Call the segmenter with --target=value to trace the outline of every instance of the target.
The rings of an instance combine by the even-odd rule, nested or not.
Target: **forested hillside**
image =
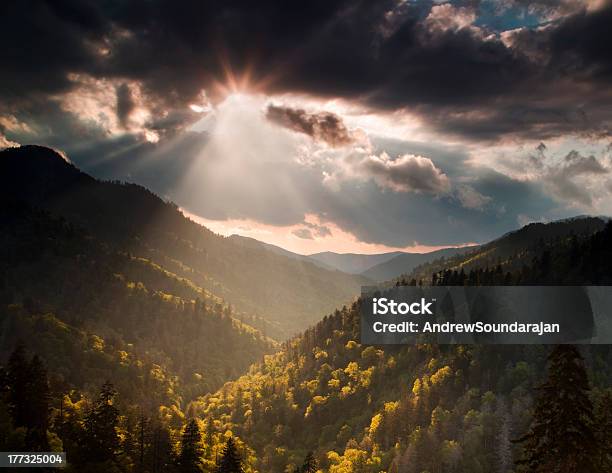
[[[459,254],[471,253],[477,249],[474,245],[469,247],[447,248],[427,253],[403,253],[396,256],[385,262],[376,265],[363,272],[362,275],[376,282],[384,282],[411,271],[418,266],[430,262],[437,261],[439,264],[447,259]]]
[[[97,238],[118,249],[149,260],[213,293],[227,301],[241,311],[255,316],[249,322],[276,339],[283,339],[307,327],[338,306],[349,302],[358,295],[363,278],[321,268],[311,263],[291,258],[260,248],[236,244],[231,238],[224,238],[186,218],[174,204],[166,203],[146,189],[136,185],[98,181],[75,168],[55,152],[46,148],[31,145],[0,151],[0,198],[19,199],[63,217],[72,224],[81,226]]]
[[[19,203],[5,202],[0,207],[0,293],[1,335],[0,355],[4,360],[19,340],[37,350],[65,386],[85,389],[101,379],[112,379],[134,401],[140,402],[159,393],[158,403],[178,402],[217,388],[226,380],[243,372],[249,365],[274,348],[274,344],[253,328],[239,322],[229,307],[189,281],[176,277],[147,261],[114,250],[65,221]],[[149,390],[148,382],[165,384],[159,389]]]
[[[173,450],[180,436],[189,402],[244,372],[251,364],[276,349],[276,343],[263,336],[261,332],[241,322],[243,315],[189,280],[180,277],[147,260],[117,249],[97,239],[81,228],[20,201],[4,200],[0,203],[0,357],[7,370],[0,368],[0,449],[4,451],[67,451],[74,471],[125,471],[139,461],[144,466],[144,434],[151,450],[147,450],[146,464],[174,464]],[[140,455],[135,453],[137,432],[141,432]],[[161,467],[147,471],[170,471]]]
[[[363,346],[359,342],[359,300],[340,308],[280,347],[253,324],[280,334],[316,318],[317,310],[336,299],[354,278],[248,245],[237,245],[185,219],[177,209],[139,186],[95,181],[42,147],[0,153],[0,180],[4,184],[0,206],[0,376],[0,451],[67,451],[72,472],[171,472],[370,473],[607,472],[612,464],[612,347],[484,346],[472,345]],[[390,284],[609,284],[612,279],[612,224],[596,218],[583,218],[546,225],[530,225],[468,253],[424,266]],[[264,322],[263,306],[280,311]],[[318,294],[328,302],[312,302]]]
[[[157,293],[143,311],[131,311],[148,299],[144,291],[117,276],[105,255],[109,250],[61,220],[19,206],[3,214],[5,242],[13,241],[13,252],[2,254],[15,276],[3,280],[3,297],[8,306],[3,327],[3,341],[20,336],[31,343],[26,351],[17,345],[0,374],[0,447],[5,450],[66,450],[74,472],[264,471],[269,472],[398,472],[487,472],[580,471],[598,473],[609,471],[611,457],[612,346],[583,347],[581,356],[573,347],[523,346],[362,346],[359,342],[359,302],[338,310],[237,379],[189,403],[180,400],[204,388],[196,381],[183,385],[183,376],[171,376],[174,358],[207,366],[207,357],[197,358],[197,346],[204,347],[214,355],[219,347],[225,358],[215,363],[237,364],[231,357],[238,345],[222,343],[234,332],[240,345],[248,334],[257,345],[258,334],[199,303],[191,305],[172,297],[178,308],[164,311],[166,297]],[[574,277],[583,279],[596,260],[599,282],[610,276],[611,226],[555,252],[555,272],[577,268]],[[75,278],[42,284],[40,262]],[[167,348],[170,365],[156,364],[146,345]],[[100,312],[117,328],[101,336],[88,331],[101,326]],[[72,301],[64,285],[75,284],[90,297]],[[160,329],[153,334],[134,322],[152,318]],[[25,296],[25,274],[41,300]],[[211,332],[192,345],[199,322]],[[104,280],[111,275],[121,283],[109,293]],[[112,295],[117,301],[117,313],[103,301]],[[57,314],[49,314],[44,304],[58,303]],[[569,459],[574,469],[553,469]],[[554,450],[550,442],[563,442],[563,451]],[[177,337],[171,347],[165,344],[166,337]],[[536,260],[527,272],[534,272],[541,265]],[[87,278],[94,281],[100,295],[90,287]],[[567,259],[578,248],[577,259]]]
[[[587,369],[583,377],[555,374],[554,370],[583,369],[579,354],[562,349],[552,354],[549,346],[363,346],[359,344],[359,307],[357,303],[337,311],[299,337],[286,343],[281,352],[267,358],[264,364],[214,394],[207,395],[198,402],[196,411],[205,424],[212,423],[218,433],[230,431],[248,443],[256,453],[250,466],[261,471],[281,472],[300,465],[307,452],[313,450],[321,470],[333,472],[442,472],[583,471],[558,469],[533,469],[535,455],[542,455],[541,463],[554,462],[554,453],[543,454],[536,439],[545,431],[541,426],[530,441],[516,442],[528,432],[531,424],[538,421],[562,432],[572,422],[578,422],[584,442],[569,436],[567,451],[578,451],[596,465],[584,471],[608,472],[612,444],[610,416],[612,405],[612,346],[587,346],[581,349]],[[520,275],[529,275],[525,282],[554,282],[553,274],[563,275],[562,282],[599,284],[609,282],[611,275],[612,226],[608,225],[602,231],[569,238],[566,244],[555,238],[542,241],[549,252],[550,264],[536,258],[517,273],[499,273],[496,284],[521,282]],[[489,283],[499,270],[485,267],[471,272],[480,276],[473,284]],[[537,394],[546,376],[546,361],[549,356],[550,385],[543,399]],[[440,271],[440,283],[459,284],[447,275],[458,273]],[[576,401],[585,411],[573,416]],[[550,407],[556,394],[561,397],[560,404]],[[514,465],[522,459],[528,462],[527,466]],[[540,406],[549,397],[549,405]]]
[[[566,283],[575,284],[577,280],[582,283],[595,283],[590,278],[584,279],[585,274],[576,272],[577,268],[573,265],[568,265],[566,261],[559,263],[565,265],[563,272],[553,271],[553,267],[548,265],[552,253],[565,252],[568,246],[572,247],[572,262],[587,265],[591,263],[598,265],[606,261],[596,261],[589,248],[580,248],[580,244],[594,234],[604,229],[607,220],[597,217],[577,217],[577,218],[548,223],[533,223],[503,236],[464,254],[448,258],[443,258],[417,266],[412,272],[402,275],[397,279],[406,283],[412,280],[428,284],[432,283],[432,276],[438,282],[444,282],[444,274],[447,275],[446,283],[449,283],[448,275],[484,271],[510,272],[515,273],[522,270],[529,265],[538,266],[538,262],[544,264],[543,271],[547,272],[546,280],[541,273],[524,276],[535,280],[531,281],[519,278],[514,281],[521,284],[534,283]],[[500,279],[499,284],[504,282]]]

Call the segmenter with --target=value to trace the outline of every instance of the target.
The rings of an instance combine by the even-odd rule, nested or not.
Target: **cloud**
[[[2,149],[21,146],[20,145],[20,144],[16,142],[10,140],[6,138],[6,136],[0,132],[0,149]]]
[[[304,222],[304,225],[310,229],[313,230],[314,234],[319,237],[325,237],[333,235],[329,227],[324,225],[320,225],[315,223],[309,222]]]
[[[151,121],[154,114],[154,106],[144,95],[138,83],[119,82],[118,80],[105,78],[99,79],[88,75],[70,74],[69,78],[73,84],[72,89],[62,97],[54,99],[63,110],[72,114],[75,118],[92,127],[97,127],[101,133],[110,137],[122,134],[127,131],[144,136],[149,141],[158,141],[159,133],[151,127]]]
[[[492,200],[491,197],[483,195],[476,190],[472,187],[468,185],[459,185],[455,191],[455,195],[457,199],[461,202],[462,206],[468,209],[483,210],[486,205]]]
[[[449,3],[439,5],[434,5],[431,10],[425,21],[427,28],[432,32],[457,31],[473,24],[476,19],[476,13],[473,8],[463,7],[456,7]]]
[[[573,150],[565,156],[562,163],[556,166],[548,168],[544,176],[545,181],[551,188],[553,193],[562,200],[573,202],[589,207],[593,205],[593,195],[600,186],[594,187],[597,183],[597,178],[609,174],[609,169],[605,168],[593,155],[587,156],[583,156],[578,152]]]
[[[317,237],[320,238],[324,238],[332,235],[331,229],[327,226],[307,221],[303,221],[301,227],[292,231],[292,234],[299,238],[313,240]]]
[[[579,208],[585,211],[591,211],[595,209],[598,202],[610,194],[606,184],[609,180],[611,162],[605,147],[600,146],[600,151],[594,154],[587,154],[574,149],[567,150],[567,145],[559,147],[559,144],[548,146],[544,143],[539,143],[530,153],[518,152],[504,160],[507,167],[507,172],[520,179],[540,184],[545,191],[563,205],[569,208]]]
[[[447,193],[450,189],[450,182],[447,176],[428,158],[421,156],[409,154],[404,154],[393,159],[385,151],[378,155],[372,154],[357,154],[349,156],[345,159],[346,166],[343,174],[334,177],[372,179],[380,188],[405,193],[421,193],[433,195],[439,195]]]
[[[124,128],[128,128],[128,122],[131,114],[134,110],[136,106],[129,86],[127,83],[123,83],[116,88],[116,94],[117,100],[116,105],[117,113],[117,117],[120,123]]]
[[[313,240],[314,238],[313,234],[312,233],[309,229],[305,228],[299,228],[301,229],[296,229],[292,231],[292,234],[299,238]]]
[[[305,214],[314,214],[365,241],[403,246],[414,243],[445,244],[487,239],[515,227],[518,215],[563,217],[569,203],[598,206],[598,193],[608,193],[610,164],[582,149],[579,157],[566,158],[569,148],[556,158],[544,148],[513,164],[528,176],[504,176],[471,158],[477,151],[513,143],[551,143],[558,137],[578,136],[595,140],[609,137],[612,120],[612,59],[607,46],[611,41],[612,5],[611,1],[573,2],[503,0],[498,23],[486,18],[487,2],[413,2],[353,0],[299,3],[270,1],[182,2],[180,8],[168,0],[154,0],[138,3],[65,0],[61,2],[8,2],[2,14],[6,24],[0,31],[0,55],[4,60],[0,83],[0,130],[2,143],[39,143],[65,150],[76,164],[100,177],[135,180],[211,219],[248,218],[274,225],[293,225],[309,232],[313,239],[327,234],[303,224]],[[268,123],[260,128],[249,114],[236,131],[236,116],[223,134],[192,133],[189,126],[214,107],[213,117],[231,90],[282,102],[267,108]],[[320,108],[335,111],[338,102],[390,120],[410,114],[418,136],[403,132],[396,143],[370,135],[367,147],[356,137],[353,112],[337,114],[309,109],[306,98],[326,104]],[[289,134],[268,122],[273,122],[296,132]],[[297,133],[313,137],[305,146]]]
[[[612,93],[607,85],[612,77],[612,56],[604,46],[611,42],[612,2],[600,0],[583,3],[574,1],[503,2],[498,17],[512,13],[518,22],[515,33],[503,33],[481,22],[487,4],[475,2],[460,6],[430,2],[365,1],[307,2],[300,6],[268,1],[207,2],[185,1],[178,9],[167,0],[153,0],[136,8],[129,3],[110,6],[101,2],[68,0],[61,2],[12,2],[5,10],[6,26],[0,33],[0,55],[5,58],[0,84],[0,100],[9,107],[65,95],[80,85],[69,78],[71,74],[128,83],[133,93],[137,83],[153,116],[169,115],[182,118],[179,129],[195,117],[175,112],[188,109],[205,89],[211,97],[219,94],[219,85],[248,71],[252,88],[271,93],[302,93],[325,97],[341,97],[381,109],[409,109],[438,130],[472,140],[497,140],[511,136],[545,139],[567,133],[602,134],[610,131]],[[284,117],[298,131],[309,132],[309,121]],[[322,134],[334,143],[344,143],[347,136]],[[15,50],[28,50],[28,55],[15,55]],[[127,116],[120,111],[119,123]]]
[[[289,129],[309,136],[316,141],[323,142],[332,147],[339,147],[351,144],[354,140],[354,138],[340,117],[334,113],[326,112],[307,112],[302,109],[270,104],[266,109],[266,117],[271,121]]]

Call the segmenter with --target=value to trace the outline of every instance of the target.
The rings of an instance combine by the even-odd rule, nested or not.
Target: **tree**
[[[96,402],[94,406],[86,416],[85,422],[84,456],[89,462],[96,463],[101,463],[115,460],[119,448],[120,442],[117,430],[119,415],[119,411],[114,405],[114,401],[116,394],[114,387],[110,382],[106,382],[101,389]]]
[[[214,425],[212,417],[208,417],[205,424],[205,430],[204,435],[205,433],[206,456],[209,457],[211,456],[214,443]]]
[[[35,354],[29,366],[28,395],[27,399],[28,403],[27,425],[28,429],[25,440],[26,442],[26,447],[32,451],[49,451],[49,444],[47,438],[47,430],[49,426],[50,400],[50,394],[47,373],[39,357]]]
[[[595,411],[597,424],[596,435],[598,442],[601,447],[600,458],[600,469],[603,471],[612,471],[612,390],[606,390],[600,397],[597,403]]]
[[[26,431],[25,440],[25,447],[30,451],[47,451],[49,447],[47,437],[47,431],[49,424],[49,402],[50,396],[47,373],[39,357],[36,355],[28,362],[24,345],[20,343],[10,356],[6,376],[8,387],[8,397],[9,411],[15,428],[23,427]]]
[[[500,399],[498,402],[498,419],[500,423],[499,429],[497,433],[496,443],[497,465],[497,471],[500,473],[507,473],[511,471],[512,463],[512,454],[510,436],[511,438],[511,420],[504,400]]]
[[[307,453],[307,454],[301,466],[297,469],[296,473],[315,473],[318,469],[318,465],[316,459],[315,459],[312,451]]]
[[[538,387],[533,420],[529,432],[517,441],[524,445],[523,457],[516,464],[531,473],[571,473],[575,472],[590,473],[599,471],[594,462],[598,456],[598,448],[593,426],[594,421],[593,406],[589,398],[589,383],[582,357],[575,346],[567,345],[558,345],[548,357],[549,365],[548,377],[545,383]]]
[[[29,410],[28,401],[29,364],[26,357],[25,346],[20,342],[11,355],[8,361],[7,377],[9,389],[8,401],[9,405],[9,411],[15,428],[22,427],[28,427]]]
[[[181,449],[178,461],[180,471],[186,473],[200,473],[201,459],[203,452],[201,434],[196,419],[191,419],[186,426],[181,439]]]
[[[220,459],[217,465],[217,473],[242,473],[244,472],[242,464],[242,460],[238,452],[234,441],[232,437],[228,438]]]
[[[156,421],[156,425],[153,430],[153,434],[151,444],[151,448],[148,453],[146,462],[148,469],[151,473],[157,473],[174,471],[173,467],[175,462],[174,461],[172,450],[172,440],[168,428],[163,425],[158,421]]]

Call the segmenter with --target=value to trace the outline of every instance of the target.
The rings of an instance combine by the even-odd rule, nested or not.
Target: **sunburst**
[[[260,69],[256,67],[257,63],[257,54],[252,54],[242,67],[237,68],[228,57],[230,56],[221,49],[219,49],[219,62],[221,66],[222,73],[222,77],[213,79],[211,90],[211,95],[221,101],[231,95],[251,95],[260,94],[266,92],[274,81],[277,74],[270,72],[262,74]]]

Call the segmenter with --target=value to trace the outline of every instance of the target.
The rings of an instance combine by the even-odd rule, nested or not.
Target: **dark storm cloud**
[[[407,108],[443,131],[485,141],[508,135],[545,138],[569,132],[608,133],[612,95],[608,86],[612,70],[611,38],[612,4],[589,11],[573,2],[566,9],[557,9],[562,16],[543,28],[515,32],[513,41],[503,41],[495,32],[458,23],[456,19],[478,13],[478,2],[463,2],[463,9],[427,2],[323,0],[307,2],[237,1],[168,1],[102,2],[65,0],[53,2],[9,2],[3,6],[3,17],[8,19],[0,33],[0,55],[4,69],[0,81],[0,95],[5,103],[25,101],[36,95],[56,94],[74,87],[68,73],[83,73],[101,77],[139,81],[152,102],[166,110],[185,107],[204,89],[211,91],[214,81],[224,81],[228,64],[236,73],[249,69],[255,82],[261,80],[268,92],[299,92],[356,99],[373,106],[392,109]],[[553,8],[549,2],[542,1],[540,11]],[[437,17],[435,24],[428,20],[428,16]]]
[[[348,165],[347,171],[366,178],[338,180],[339,191],[322,183],[323,168],[248,159],[239,172],[220,179],[206,167],[227,156],[202,156],[209,137],[184,131],[198,117],[187,106],[204,103],[203,89],[211,100],[219,100],[217,85],[248,71],[252,81],[263,93],[304,93],[321,97],[344,98],[384,111],[406,111],[419,116],[426,131],[429,127],[467,140],[490,141],[511,137],[544,140],[573,132],[600,137],[609,134],[612,109],[611,3],[589,10],[570,0],[557,9],[553,1],[541,0],[534,11],[547,16],[545,25],[501,33],[478,22],[479,1],[440,5],[430,1],[313,0],[308,2],[135,0],[130,2],[82,0],[3,2],[0,34],[0,116],[16,126],[0,125],[0,142],[39,143],[65,150],[76,164],[99,177],[125,179],[146,185],[165,197],[190,204],[190,210],[211,219],[248,218],[273,225],[297,225],[301,237],[329,237],[329,227],[304,224],[304,215],[314,214],[354,234],[361,241],[401,246],[416,242],[439,245],[486,240],[514,228],[520,220],[562,217],[559,202],[543,192],[550,185],[553,196],[589,204],[593,194],[580,187],[587,181],[606,178],[606,167],[584,155],[571,157],[554,173],[543,163],[541,182],[521,182],[490,171],[472,171],[467,151],[443,148],[443,144],[396,142],[373,136],[374,153]],[[334,146],[348,142],[352,135],[339,117],[287,107],[268,109],[268,118]],[[84,118],[64,107],[66,94],[75,93],[77,105],[85,83],[88,95],[106,100],[106,109],[121,126],[111,126],[111,133],[89,116]],[[146,132],[157,132],[159,143],[143,142]],[[521,0],[503,2],[527,9]],[[140,124],[129,123],[149,112]],[[182,182],[193,175],[192,188]],[[132,134],[119,135],[132,124]],[[395,159],[382,158],[384,150]]]
[[[53,2],[35,1],[3,2],[1,7],[3,22],[3,26],[0,30],[0,62],[2,66],[0,77],[0,92],[3,102],[18,104],[33,97],[63,92],[72,86],[67,74],[83,71],[93,72],[96,68],[97,57],[96,46],[110,31],[111,25],[108,18],[96,7],[94,2],[60,1]]]
[[[322,112],[310,113],[302,109],[269,104],[266,110],[266,116],[269,120],[294,131],[305,134],[317,141],[323,142],[333,147],[345,146],[355,141],[343,121],[338,115],[328,112]]]
[[[125,128],[127,128],[130,114],[134,111],[135,105],[131,90],[128,84],[124,83],[117,87],[116,91],[117,97],[117,117],[121,125]]]

